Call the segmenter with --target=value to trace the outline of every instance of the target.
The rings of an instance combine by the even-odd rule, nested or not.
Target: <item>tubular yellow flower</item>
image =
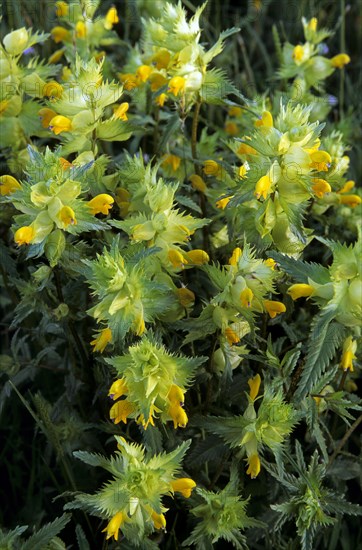
[[[253,479],[254,479],[259,475],[261,468],[260,458],[259,458],[258,454],[256,454],[249,456],[247,460],[248,466],[248,468],[246,473]]]
[[[87,31],[85,23],[82,21],[78,21],[75,27],[75,33],[77,38],[83,39],[86,37]]]
[[[242,255],[242,250],[238,247],[236,247],[233,251],[232,255],[229,260],[229,265],[236,266],[238,263]]]
[[[192,490],[196,487],[196,483],[190,478],[180,478],[173,481],[172,480],[170,484],[173,492],[180,492],[185,498],[189,498],[191,496]]]
[[[134,407],[132,403],[131,403],[126,399],[115,402],[110,411],[110,419],[114,421],[115,425],[122,421],[126,425],[128,416],[134,411]]]
[[[208,176],[220,177],[222,174],[222,167],[215,161],[211,159],[204,161],[204,165],[203,172]]]
[[[124,102],[117,106],[114,112],[114,117],[121,120],[126,121],[128,120],[126,113],[128,111],[129,107],[129,103],[128,102]]]
[[[353,208],[361,204],[361,200],[362,200],[360,196],[353,194],[349,194],[351,195],[341,195],[339,198],[341,204],[346,205],[352,208]]]
[[[353,340],[351,335],[345,341],[343,346],[341,362],[340,363],[340,367],[345,371],[350,370],[352,373],[354,369],[353,366],[353,359],[356,358],[355,354],[357,347],[357,342]]]
[[[313,178],[312,180],[313,184],[312,188],[315,194],[318,198],[323,198],[324,194],[332,191],[331,187],[329,183],[323,179],[319,178]]]
[[[168,258],[174,268],[183,268],[188,262],[184,256],[177,250],[171,248],[168,252]]]
[[[99,332],[95,339],[90,342],[90,343],[93,347],[93,353],[98,352],[103,353],[103,352],[106,347],[112,340],[112,334],[111,329],[107,327]]]
[[[176,155],[171,154],[167,154],[164,158],[162,164],[162,166],[171,168],[173,172],[177,171],[181,163],[181,158]]]
[[[120,79],[124,86],[124,90],[130,91],[135,88],[139,86],[139,82],[135,75],[131,73],[126,73],[128,74],[120,74],[118,75]]]
[[[135,333],[137,336],[141,336],[145,331],[145,321],[142,312],[140,312],[136,317],[134,320],[132,327],[135,332]]]
[[[107,194],[99,194],[87,203],[91,209],[91,213],[94,215],[101,213],[107,215],[112,207],[114,202],[114,198]]]
[[[191,175],[189,179],[193,188],[194,189],[203,193],[205,193],[207,189],[206,183],[204,181],[199,175],[194,174],[192,175]]]
[[[32,226],[23,226],[16,231],[14,237],[15,243],[19,246],[26,244],[30,244],[30,243],[33,239],[35,235],[35,232]]]
[[[216,202],[215,205],[218,208],[224,210],[230,201],[231,199],[231,197],[227,197],[222,199],[221,199]]]
[[[262,114],[261,119],[260,119],[255,122],[255,126],[258,127],[272,128],[273,126],[273,118],[272,114],[268,111],[264,111]]]
[[[173,402],[168,410],[169,415],[172,419],[174,424],[174,428],[180,427],[185,428],[188,422],[188,418],[187,415],[185,411],[180,405],[174,403]]]
[[[236,333],[231,327],[227,327],[225,330],[224,334],[227,340],[230,345],[236,344],[240,342],[240,338],[239,337]]]
[[[245,143],[241,143],[237,151],[238,154],[243,155],[247,155],[245,156],[252,155],[256,155],[257,153],[257,151],[252,147]]]
[[[62,157],[60,157],[59,160],[59,162],[63,170],[66,170],[74,166],[73,165],[73,164],[66,159]]]
[[[44,97],[48,97],[51,99],[58,99],[62,96],[63,92],[63,88],[58,82],[54,81],[50,81],[44,85],[42,92]]]
[[[21,185],[13,176],[9,175],[4,175],[0,177],[0,194],[3,196],[11,194],[17,190],[21,189]]]
[[[176,292],[179,302],[182,306],[186,308],[191,305],[194,304],[195,300],[195,294],[190,290],[184,287],[176,289]]]
[[[41,108],[38,113],[43,127],[44,128],[48,128],[52,119],[57,116],[57,113],[51,109],[47,108]]]
[[[145,430],[148,428],[149,424],[150,424],[155,427],[154,418],[154,414],[157,412],[161,412],[153,403],[150,407],[150,412],[147,420],[145,419],[144,414],[141,414],[137,419],[137,423],[142,425]]]
[[[66,2],[62,1],[57,1],[55,4],[55,12],[57,17],[64,17],[68,14],[69,8],[68,4]]]
[[[113,5],[108,11],[105,17],[104,27],[108,30],[112,29],[113,25],[117,24],[119,21],[118,12],[117,14],[117,10]]]
[[[349,64],[351,60],[349,56],[350,55],[344,54],[346,53],[342,53],[340,54],[339,54],[330,59],[331,62],[333,67],[341,69],[347,64]]]
[[[66,117],[59,115],[58,115],[51,119],[51,120],[49,124],[49,128],[54,134],[58,135],[63,132],[67,132],[71,130],[72,128],[72,123],[70,119]]]
[[[347,193],[353,189],[355,185],[355,182],[352,180],[348,180],[344,185],[339,191],[337,191],[338,194],[342,194]]]
[[[255,189],[254,194],[258,200],[261,196],[265,199],[266,199],[270,192],[271,187],[272,183],[270,177],[266,175],[260,178],[257,183]]]
[[[304,54],[304,50],[303,46],[299,45],[298,45],[293,48],[292,58],[293,58],[295,62],[300,62],[303,58]]]
[[[164,69],[168,67],[171,58],[171,54],[166,48],[162,48],[153,56],[152,60],[156,65],[157,70]]]
[[[151,518],[154,524],[155,529],[165,529],[166,527],[166,519],[164,515],[165,514],[160,514],[152,510],[151,514]]]
[[[282,302],[269,300],[264,300],[264,306],[271,318],[275,318],[278,314],[283,313],[286,311],[286,307]]]
[[[295,284],[288,288],[287,294],[289,294],[293,300],[300,299],[298,298],[305,297],[309,297],[313,294],[314,290],[314,289],[311,285],[307,284]]]
[[[257,374],[252,378],[248,379],[248,384],[250,389],[249,393],[250,399],[254,401],[258,395],[261,383],[261,378],[259,374]]]
[[[264,261],[264,264],[271,268],[273,271],[278,263],[274,260],[275,259],[269,258]]]
[[[315,32],[317,28],[318,20],[316,17],[312,17],[314,18],[311,18],[307,25],[308,29]]]
[[[188,251],[186,255],[187,255],[187,258],[189,265],[203,265],[208,263],[210,259],[209,256],[204,250],[200,249],[193,249],[195,250]]]
[[[117,379],[111,386],[109,390],[108,396],[114,401],[126,394],[128,393],[128,389],[124,378],[120,378],[122,379]]]
[[[149,77],[152,72],[152,68],[150,66],[146,65],[143,65],[137,68],[136,74],[137,78],[143,83],[147,81]]]
[[[67,206],[63,206],[59,212],[58,216],[61,222],[67,227],[70,225],[77,225],[77,222],[74,211],[71,207]]]
[[[184,391],[178,386],[174,384],[170,387],[170,388],[169,392],[167,396],[168,399],[172,405],[181,406],[184,402]]]
[[[231,121],[227,121],[229,122],[226,122],[224,128],[226,133],[232,136],[234,136],[238,135],[239,131],[239,127],[238,126],[235,122]]]
[[[168,97],[167,94],[163,93],[160,94],[160,95],[156,97],[155,102],[155,103],[161,107],[163,107],[165,102],[166,101]]]
[[[310,156],[312,163],[311,162],[311,167],[318,171],[328,171],[329,165],[331,164],[332,160],[330,154],[325,151],[320,150],[317,150],[310,152]]]
[[[151,85],[151,91],[156,91],[167,84],[167,80],[162,74],[158,73],[152,73],[149,77],[149,81]]]
[[[70,39],[70,32],[65,28],[60,26],[56,26],[50,31],[51,37],[55,43],[58,43],[66,41]]]
[[[106,532],[106,538],[107,540],[113,536],[114,540],[118,541],[118,537],[120,528],[123,523],[125,522],[126,514],[120,511],[114,516],[112,518],[109,522],[107,526],[102,532]]]
[[[172,78],[169,82],[168,89],[169,93],[170,91],[173,95],[178,96],[181,92],[181,94],[185,92],[186,81],[183,77],[177,76]]]
[[[56,51],[48,58],[48,63],[53,64],[57,63],[62,57],[65,51],[65,49],[60,49]]]
[[[252,300],[254,295],[251,289],[247,287],[241,292],[240,297],[241,303],[243,307],[245,307],[250,308],[251,306]]]
[[[230,107],[228,112],[229,116],[234,117],[240,117],[242,114],[242,110],[241,108],[236,106],[231,106],[233,107]]]
[[[246,163],[239,167],[238,172],[239,177],[243,179],[248,177],[247,176],[248,168],[249,168],[247,163]]]

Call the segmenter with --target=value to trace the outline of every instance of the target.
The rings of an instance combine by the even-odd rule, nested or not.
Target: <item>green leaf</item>
[[[45,547],[65,526],[70,520],[71,517],[70,514],[63,514],[62,516],[56,519],[52,522],[45,525],[37,532],[29,538],[26,542],[22,544],[22,550],[39,550]]]

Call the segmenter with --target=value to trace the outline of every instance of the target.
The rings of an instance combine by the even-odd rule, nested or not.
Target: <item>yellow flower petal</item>
[[[210,259],[209,256],[204,250],[200,249],[193,249],[195,250],[188,251],[186,254],[187,259],[189,265],[203,265],[208,263]]]
[[[22,188],[21,185],[13,176],[9,175],[4,175],[0,177],[0,194],[4,196],[5,195],[9,195]]]
[[[72,123],[70,119],[61,115],[58,115],[51,119],[51,120],[49,124],[49,128],[54,134],[58,135],[62,132],[69,132],[72,128]]]
[[[112,208],[114,201],[113,197],[107,194],[99,194],[87,203],[91,209],[91,213],[94,215],[101,213],[107,215],[108,215],[110,209]]]
[[[61,222],[64,224],[65,228],[69,226],[70,225],[77,225],[77,222],[74,211],[71,207],[67,206],[63,206],[60,211],[59,210],[58,216]]]
[[[341,204],[346,205],[352,208],[353,208],[361,204],[361,200],[362,200],[360,196],[353,194],[349,194],[351,195],[341,195],[339,200]]]
[[[50,81],[44,85],[42,92],[44,97],[48,97],[51,99],[58,99],[62,96],[63,92],[63,88],[58,82],[54,81]]]
[[[171,248],[168,252],[168,258],[174,268],[183,268],[188,262],[184,256],[177,250]]]
[[[132,403],[131,403],[126,399],[115,402],[110,411],[110,419],[114,421],[115,425],[122,421],[126,425],[128,416],[134,411],[134,407]]]
[[[355,182],[352,180],[348,180],[344,185],[339,191],[337,191],[338,194],[342,194],[347,193],[353,189],[355,185]]]
[[[24,244],[28,244],[32,241],[35,236],[35,232],[33,227],[31,226],[24,226],[20,228],[15,232],[14,239],[17,245],[20,246]]]
[[[230,345],[236,344],[240,342],[240,338],[239,337],[236,333],[231,327],[227,327],[225,330],[224,334],[227,340]]]
[[[346,53],[342,53],[335,56],[330,59],[331,62],[333,67],[341,69],[347,64],[349,64],[351,60],[349,56],[350,55],[344,54]]]
[[[176,291],[178,298],[179,301],[182,306],[186,308],[194,304],[195,300],[195,294],[190,290],[184,287],[180,288],[179,287]]]
[[[331,187],[329,183],[323,179],[319,178],[313,178],[312,180],[313,184],[312,189],[317,197],[322,199],[325,193],[329,193],[332,191]]]
[[[181,94],[185,92],[186,81],[183,77],[177,76],[172,78],[169,82],[168,89],[169,93],[170,91],[173,95],[178,96],[181,92]]]
[[[128,120],[126,113],[128,111],[129,107],[129,103],[128,102],[124,102],[115,108],[114,115],[114,117],[121,120],[126,121]]]
[[[66,41],[70,39],[70,33],[66,28],[59,26],[57,26],[50,30],[51,37],[54,41],[56,43],[62,42]]]
[[[170,482],[171,487],[174,492],[180,492],[185,498],[189,498],[191,496],[192,490],[196,487],[196,483],[190,478],[180,478]]]
[[[246,287],[241,293],[240,296],[241,304],[243,307],[250,308],[251,306],[252,301],[253,297],[254,296],[252,291],[250,288]]]
[[[266,175],[260,178],[257,183],[255,189],[254,194],[258,200],[261,196],[265,199],[267,199],[268,194],[269,195],[272,183],[270,177]]]
[[[189,179],[193,188],[194,189],[203,193],[205,193],[207,189],[206,183],[204,181],[199,175],[194,174],[192,175],[191,175]]]
[[[107,327],[99,332],[95,339],[90,342],[90,343],[93,347],[93,352],[97,352],[103,353],[103,352],[106,347],[112,340],[112,334],[111,329]]]
[[[126,385],[126,382],[124,378],[121,378],[114,381],[109,390],[108,396],[114,401],[128,393],[128,389]]]
[[[167,398],[170,402],[172,405],[179,406],[183,405],[184,401],[184,392],[180,387],[175,384],[173,384],[170,388],[168,395],[167,393]]]
[[[67,3],[63,1],[57,1],[55,4],[55,8],[56,16],[59,17],[64,17],[68,14],[69,8],[69,7]]]
[[[187,415],[185,411],[180,405],[176,403],[172,403],[168,410],[168,414],[172,419],[174,424],[174,428],[180,427],[185,428],[188,422],[188,418]]]
[[[270,316],[271,318],[275,318],[278,314],[283,313],[286,311],[286,307],[282,302],[269,300],[264,300],[263,304],[266,310]]]
[[[250,399],[254,401],[258,395],[261,383],[261,378],[259,374],[257,374],[252,378],[248,379],[248,384],[250,389],[249,393]]]
[[[290,287],[289,288],[287,292],[291,297],[294,300],[298,299],[302,297],[309,297],[313,294],[314,290],[314,289],[311,285],[307,284],[295,284]]]
[[[260,458],[259,458],[258,454],[256,454],[249,456],[247,460],[248,466],[248,468],[246,473],[253,479],[254,479],[259,475],[261,468]]]
[[[120,528],[121,526],[125,521],[126,516],[127,515],[122,512],[117,512],[119,513],[115,514],[109,522],[107,526],[102,532],[106,532],[106,538],[107,540],[113,536],[114,540],[118,541],[118,537]]]
[[[236,247],[233,251],[232,255],[229,260],[229,265],[236,266],[238,263],[242,255],[242,250],[238,247]]]
[[[108,30],[112,29],[113,25],[117,24],[119,21],[118,12],[117,14],[117,10],[113,5],[108,11],[105,17],[105,21],[104,25],[107,30]]]

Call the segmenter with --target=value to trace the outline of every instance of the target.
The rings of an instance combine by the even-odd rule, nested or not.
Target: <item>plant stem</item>
[[[361,414],[350,427],[345,434],[341,440],[339,444],[331,456],[328,463],[328,468],[330,467],[339,453],[346,443],[349,438],[359,425],[362,421],[362,414]]]
[[[200,167],[196,161],[198,157],[197,154],[197,133],[199,116],[201,104],[201,101],[198,101],[195,105],[193,119],[192,124],[191,145],[192,157],[194,161],[194,169],[196,174],[200,176],[201,172]]]
[[[340,0],[341,14],[341,18],[340,41],[340,52],[345,53],[346,46],[345,39],[345,27],[346,29],[345,20],[345,0]],[[345,71],[343,68],[340,72],[340,79],[339,102],[339,116],[342,121],[344,117],[344,98],[345,76]]]

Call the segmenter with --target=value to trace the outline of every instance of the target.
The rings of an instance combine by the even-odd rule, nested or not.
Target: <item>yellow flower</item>
[[[114,117],[121,120],[126,121],[128,120],[126,113],[128,111],[129,107],[129,103],[128,102],[124,102],[115,108],[114,115]]]
[[[318,171],[328,171],[329,166],[327,165],[330,165],[332,161],[331,156],[325,151],[319,150],[314,151],[310,152],[310,158],[312,162],[311,167]]]
[[[136,74],[137,78],[142,82],[146,82],[152,72],[152,68],[150,66],[146,65],[143,65],[137,68]]]
[[[236,333],[231,327],[227,327],[225,330],[224,334],[227,340],[230,345],[236,344],[240,342],[240,338],[239,337]]]
[[[229,265],[236,266],[238,263],[242,255],[242,250],[238,247],[236,247],[233,251],[232,255],[229,260]]]
[[[259,454],[254,454],[247,458],[248,468],[246,473],[253,479],[257,477],[260,472],[261,466],[260,459],[258,455]]]
[[[34,227],[30,226],[23,226],[16,231],[14,237],[15,242],[20,246],[24,244],[29,244],[33,239],[35,235]]]
[[[124,85],[124,90],[125,88],[128,92],[135,88],[138,87],[139,83],[135,75],[131,74],[132,73],[129,73],[125,74],[119,74],[119,77],[121,81]]]
[[[74,166],[73,165],[73,164],[66,159],[62,157],[60,157],[59,160],[59,162],[63,170],[66,170]]]
[[[350,63],[351,59],[350,58],[347,54],[342,53],[340,54],[339,54],[330,59],[331,62],[333,67],[341,69],[347,64]]]
[[[56,16],[59,17],[64,17],[68,14],[69,8],[69,7],[67,3],[63,1],[57,1],[55,4],[55,8]]]
[[[50,31],[51,37],[55,43],[63,42],[69,40],[70,36],[70,32],[65,28],[60,26],[56,26]]]
[[[158,90],[167,84],[167,80],[162,74],[158,73],[152,73],[149,77],[149,81],[151,85],[151,91],[156,91]]]
[[[349,369],[352,373],[354,369],[353,366],[353,361],[356,357],[355,354],[357,347],[357,342],[353,340],[351,335],[345,341],[343,346],[341,362],[340,363],[341,368],[345,371]]]
[[[242,114],[242,110],[241,108],[236,106],[231,106],[233,107],[230,107],[228,112],[229,116],[234,117],[240,117]]]
[[[166,48],[162,48],[153,56],[152,60],[156,65],[157,70],[164,69],[168,67],[171,58],[171,54]]]
[[[225,198],[218,200],[215,204],[217,208],[224,210],[230,201],[232,197],[225,197]]]
[[[307,284],[295,284],[290,287],[289,288],[287,292],[291,297],[294,300],[298,299],[301,297],[309,297],[313,294],[314,290],[314,289],[311,285]]]
[[[273,119],[272,114],[268,111],[264,111],[262,114],[261,119],[260,119],[255,122],[255,126],[258,127],[272,128],[273,126]]]
[[[72,123],[70,119],[66,117],[59,115],[58,115],[51,119],[51,120],[49,124],[49,129],[53,131],[55,133],[54,134],[58,135],[62,132],[67,132],[71,130],[72,128]]]
[[[159,408],[158,408],[153,404],[151,404],[150,408],[150,412],[147,420],[145,420],[144,414],[141,414],[137,419],[137,423],[142,425],[145,430],[147,429],[149,424],[153,426],[155,426],[154,420],[154,416],[155,412],[161,412]]]
[[[186,308],[191,305],[195,302],[195,294],[190,290],[184,287],[183,287],[176,289],[176,292],[179,302],[182,306]]]
[[[203,193],[205,193],[207,189],[206,183],[204,181],[199,175],[194,174],[192,175],[191,175],[189,179],[193,188],[194,189]]]
[[[181,158],[176,155],[170,154],[166,154],[162,162],[162,166],[171,168],[173,172],[177,171],[179,167],[181,162]]]
[[[293,48],[292,58],[293,58],[295,62],[301,62],[303,58],[304,54],[304,50],[303,46],[299,45],[298,45]]]
[[[126,425],[128,416],[134,411],[134,407],[132,403],[131,403],[126,399],[115,402],[110,411],[110,419],[114,421],[115,425],[122,421]]]
[[[48,97],[51,99],[58,99],[62,96],[63,92],[63,88],[58,82],[54,81],[50,81],[44,85],[42,92],[44,97]]]
[[[48,63],[53,64],[57,63],[62,57],[65,51],[64,47],[63,49],[56,50],[50,57],[49,56]]]
[[[311,18],[307,25],[308,29],[315,32],[317,28],[318,21],[316,17],[312,17],[314,18]]]
[[[222,167],[215,161],[211,159],[204,161],[204,166],[203,170],[206,175],[209,176],[213,176],[217,178],[221,176],[222,174]]]
[[[164,514],[160,514],[152,510],[151,514],[151,518],[154,524],[155,529],[165,529],[166,527],[166,520]]]
[[[255,189],[254,194],[258,200],[261,196],[262,196],[265,200],[270,192],[270,191],[272,183],[270,177],[266,175],[260,178],[257,183]]]
[[[47,108],[42,108],[38,113],[40,117],[41,123],[43,127],[44,128],[48,128],[52,119],[57,116],[57,113],[51,109]]]
[[[356,207],[357,206],[361,203],[361,197],[357,195],[353,194],[349,195],[344,195],[340,196],[339,201],[340,199],[340,203],[351,207],[352,208]]]
[[[184,256],[177,250],[171,248],[168,252],[168,258],[174,268],[183,268],[188,262]]]
[[[187,415],[185,411],[180,405],[176,403],[172,403],[168,411],[169,416],[172,418],[174,424],[174,428],[181,427],[183,428],[187,426],[188,419]]]
[[[9,102],[8,100],[4,100],[0,101],[0,115],[2,115],[6,110],[8,106]]]
[[[257,151],[252,147],[245,143],[241,143],[237,151],[238,154],[241,155],[247,155],[245,156],[252,155],[256,155],[257,153]]]
[[[134,319],[132,327],[134,331],[137,336],[141,336],[145,331],[145,323],[144,318],[142,312],[140,312]]]
[[[352,180],[348,180],[340,190],[336,192],[340,194],[347,193],[355,186],[355,182]]]
[[[313,178],[312,180],[313,184],[312,188],[315,194],[318,198],[323,198],[323,197],[325,193],[329,193],[332,191],[331,187],[329,183],[323,179],[319,178]]]
[[[273,270],[274,270],[277,264],[277,262],[271,258],[269,258],[264,261],[264,264],[271,268]]]
[[[186,84],[186,80],[183,77],[177,76],[170,79],[168,86],[168,91],[172,93],[173,95],[177,96],[181,93],[184,93]]]
[[[117,14],[117,10],[113,5],[108,11],[105,17],[105,20],[104,25],[107,30],[112,29],[113,25],[117,24],[119,21],[118,12]]]
[[[13,176],[9,175],[4,175],[0,177],[0,194],[4,196],[5,195],[7,195],[11,194],[17,190],[21,189],[21,185]]]
[[[167,396],[167,398],[170,402],[172,405],[181,406],[184,402],[184,392],[180,387],[175,384],[171,385],[171,386]]]
[[[126,394],[128,393],[128,389],[124,378],[120,378],[122,379],[117,379],[111,386],[109,390],[108,396],[114,401]]]
[[[112,207],[114,200],[110,195],[106,194],[99,194],[87,203],[91,209],[91,213],[94,215],[101,213],[107,215],[108,215],[109,211]]]
[[[76,38],[77,37],[82,39],[86,37],[87,31],[85,23],[82,21],[78,21],[75,27]]]
[[[118,512],[115,516],[112,517],[107,526],[102,532],[106,532],[106,538],[107,540],[113,536],[116,541],[118,541],[119,530],[121,526],[125,521],[126,516],[127,515],[122,512]]]
[[[170,484],[173,492],[180,492],[185,498],[189,498],[191,496],[192,490],[196,487],[196,483],[190,478],[180,478],[173,481],[172,480]]]
[[[252,290],[249,288],[247,287],[241,292],[240,297],[241,303],[243,307],[245,307],[250,308],[253,297],[254,296]]]
[[[60,211],[59,210],[58,216],[61,222],[67,227],[70,225],[77,225],[77,222],[74,211],[71,207],[67,206],[63,206]]]
[[[286,307],[282,302],[269,300],[264,300],[264,306],[271,318],[275,318],[277,314],[283,313],[286,311]]]
[[[246,178],[247,178],[247,174],[249,167],[247,163],[246,163],[239,167],[238,172],[239,177],[243,179]]]
[[[108,343],[112,342],[112,334],[111,329],[107,327],[99,332],[95,339],[90,342],[90,343],[93,347],[93,352],[98,352],[102,353],[106,347]]]
[[[203,265],[209,262],[210,259],[209,256],[204,250],[200,249],[193,249],[195,250],[188,251],[187,254],[187,258],[189,265]]]
[[[155,102],[155,103],[161,107],[163,107],[165,102],[167,99],[167,94],[163,93],[160,94],[160,95],[156,97]]]
[[[225,123],[225,127],[224,128],[226,133],[232,136],[236,136],[239,132],[239,130],[238,126],[235,122],[231,121],[229,121]]]
[[[250,389],[249,394],[251,400],[254,401],[258,395],[261,383],[261,378],[259,374],[257,374],[252,378],[248,379],[248,384]]]

